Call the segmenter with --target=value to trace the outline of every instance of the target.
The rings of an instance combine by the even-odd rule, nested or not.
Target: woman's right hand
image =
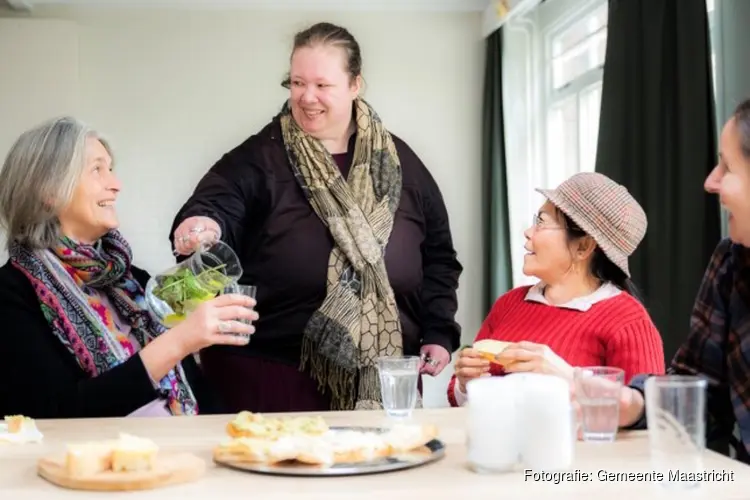
[[[171,329],[170,333],[179,343],[185,356],[197,352],[206,347],[217,344],[242,346],[249,342],[249,337],[255,330],[251,324],[246,324],[238,321],[243,319],[253,321],[258,320],[258,313],[252,309],[256,304],[255,300],[248,296],[236,294],[223,294],[213,299],[205,302],[192,312],[179,324]]]
[[[221,229],[218,223],[209,217],[199,216],[194,216],[186,219],[178,226],[174,233],[174,242],[175,252],[180,255],[188,255],[194,252],[200,242],[208,240],[219,240],[221,237]]]
[[[456,362],[455,371],[459,389],[462,393],[466,393],[466,383],[471,380],[477,378],[490,375],[490,363],[487,359],[483,358],[477,350],[470,348],[466,348],[460,351],[459,356]]]

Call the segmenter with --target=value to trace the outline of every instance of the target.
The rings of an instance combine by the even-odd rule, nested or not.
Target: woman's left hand
[[[432,376],[437,376],[450,361],[450,353],[442,346],[434,344],[430,344],[428,345],[423,345],[420,351],[420,373],[425,373]]]
[[[572,367],[547,346],[526,341],[522,341],[511,345],[501,352],[497,359],[503,363],[505,373],[531,372],[549,374],[560,376],[569,381],[573,379],[574,368]]]

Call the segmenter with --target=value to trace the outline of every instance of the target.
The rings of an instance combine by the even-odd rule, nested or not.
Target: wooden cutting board
[[[198,479],[204,474],[206,467],[205,460],[191,454],[176,454],[159,456],[154,470],[141,472],[114,472],[110,471],[88,476],[72,477],[67,474],[64,467],[64,459],[60,457],[45,457],[39,460],[37,469],[39,476],[54,484],[68,489],[98,491],[130,491],[160,488],[165,486],[190,482]]]

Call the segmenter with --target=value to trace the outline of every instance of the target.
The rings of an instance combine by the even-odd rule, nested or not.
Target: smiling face
[[[295,50],[291,60],[290,81],[290,100],[292,115],[299,126],[307,133],[320,140],[336,140],[346,134],[352,119],[352,102],[358,95],[361,85],[361,77],[352,78],[347,70],[346,51],[333,45],[317,44],[311,47],[301,47]]]
[[[572,258],[566,231],[562,217],[558,215],[557,210],[550,202],[546,202],[541,208],[535,217],[534,224],[523,233],[527,240],[524,248],[528,253],[524,256],[523,273],[528,276],[533,276],[547,283],[554,283],[560,280],[571,269]]]
[[[719,195],[721,205],[729,214],[729,236],[732,241],[750,247],[750,160],[743,153],[741,145],[741,139],[735,118],[731,118],[725,125],[720,138],[719,149],[719,161],[707,178],[704,185],[706,191]]]
[[[116,211],[115,204],[121,185],[112,168],[112,158],[102,143],[97,138],[87,137],[85,148],[85,162],[79,181],[74,190],[71,200],[58,214],[63,234],[77,241],[88,244],[93,243],[109,231],[118,227],[119,223]]]

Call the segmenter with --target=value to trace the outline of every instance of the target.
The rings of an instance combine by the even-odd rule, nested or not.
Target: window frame
[[[538,119],[540,124],[542,157],[544,167],[542,171],[543,179],[538,179],[548,186],[551,177],[550,166],[552,164],[549,151],[549,139],[548,134],[550,114],[553,108],[559,105],[572,96],[576,96],[578,136],[576,143],[576,158],[581,164],[581,152],[580,95],[593,87],[602,85],[604,70],[604,62],[597,66],[588,70],[564,85],[558,89],[554,89],[553,46],[555,38],[578,23],[584,21],[590,15],[603,6],[608,7],[608,0],[582,0],[577,2],[575,7],[558,13],[551,11],[550,7],[556,2],[548,2],[541,4],[537,19],[541,42],[540,46],[542,53],[539,59],[542,66],[542,89],[540,93],[541,100]],[[608,30],[608,22],[598,32]],[[550,11],[545,12],[545,6]]]

